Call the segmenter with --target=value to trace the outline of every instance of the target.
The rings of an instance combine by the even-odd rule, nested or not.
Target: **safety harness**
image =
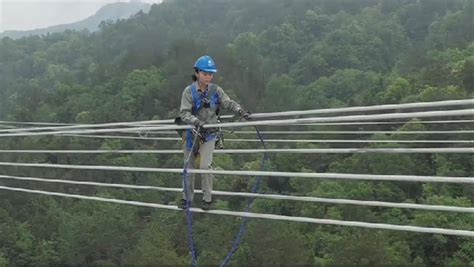
[[[213,84],[209,84],[207,89],[203,93],[199,94],[194,82],[190,87],[193,101],[193,105],[191,111],[193,115],[197,115],[198,111],[202,108],[216,108],[216,115],[219,115],[219,96],[217,92],[217,85]],[[194,132],[190,129],[186,129],[186,148],[190,151],[194,147],[196,151],[193,151],[194,155],[198,153],[198,146],[193,146],[193,135],[197,134],[201,136],[200,140],[202,143],[210,141],[216,139],[219,135],[217,129],[206,129],[200,133]]]

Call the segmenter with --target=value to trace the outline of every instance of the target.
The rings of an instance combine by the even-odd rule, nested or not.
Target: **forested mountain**
[[[264,112],[472,98],[474,91],[474,57],[473,0],[168,0],[126,20],[101,23],[97,32],[71,31],[13,39],[7,37],[0,40],[0,120],[76,123],[95,123],[172,118],[176,116],[182,91],[191,81],[192,67],[197,57],[207,53],[215,58],[219,71],[213,80],[251,112]],[[169,211],[0,191],[0,266],[87,265],[190,265],[185,219],[182,212]],[[251,219],[239,248],[230,263],[235,265],[386,266],[471,266],[474,262],[474,242],[472,238]],[[472,154],[272,154],[265,169],[278,171],[457,176],[474,177]],[[473,207],[474,186],[467,184],[388,182],[265,177],[259,192],[309,196]],[[474,230],[474,214],[256,199],[252,208],[254,212],[344,220]],[[181,187],[180,175],[174,174],[67,170],[0,166],[0,174],[173,187]],[[0,149],[177,149],[180,144],[171,142],[91,139],[61,136],[0,138]],[[194,218],[194,232],[200,265],[218,265],[227,253],[238,230],[239,218],[197,213]],[[98,165],[182,168],[182,155],[52,155],[3,154],[0,161]],[[1,180],[1,185],[166,204],[172,204],[180,198],[177,193]],[[471,124],[410,124],[389,126],[317,127],[322,130],[428,130],[471,129]],[[229,170],[258,170],[260,155],[218,155],[214,158],[214,167]],[[423,139],[472,140],[472,134],[442,135],[380,135],[370,136],[320,135],[316,138]],[[215,180],[215,190],[249,192],[254,178],[218,175]],[[247,200],[234,197],[217,197],[216,209],[241,211]],[[404,147],[410,144],[373,144],[366,147]],[[326,148],[338,145],[306,144],[297,147]],[[250,147],[244,143],[225,143],[228,148]],[[282,144],[270,147],[296,147]]]
[[[7,37],[15,39],[27,36],[36,35],[45,35],[49,33],[62,32],[66,30],[75,30],[80,31],[84,30],[93,31],[99,30],[99,26],[102,21],[111,21],[113,22],[119,19],[126,19],[139,12],[147,13],[151,6],[151,4],[136,2],[131,2],[127,3],[121,2],[108,4],[101,8],[93,15],[85,19],[72,23],[57,25],[39,29],[23,31],[7,31],[0,33],[0,38]],[[74,13],[74,10],[69,11]]]

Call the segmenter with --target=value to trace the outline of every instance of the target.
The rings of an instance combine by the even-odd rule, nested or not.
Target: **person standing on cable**
[[[190,153],[188,165],[189,169],[197,168],[206,170],[211,168],[218,129],[205,127],[206,124],[214,124],[218,123],[218,115],[221,108],[238,114],[245,119],[249,119],[250,113],[243,110],[239,104],[229,98],[222,88],[215,84],[211,83],[213,76],[217,71],[214,61],[210,56],[205,55],[198,58],[194,65],[193,83],[186,87],[182,94],[181,103],[179,113],[182,123],[194,125],[195,131],[189,129],[182,132],[184,157],[185,161]],[[202,181],[203,199],[201,207],[204,210],[209,210],[212,205],[212,196],[213,180],[214,176],[211,174],[201,174]],[[189,174],[186,185],[186,189],[183,181],[183,198],[179,204],[179,208],[186,209],[187,200],[192,203],[194,195],[194,186],[195,174]],[[194,134],[198,134],[197,143],[193,147]]]

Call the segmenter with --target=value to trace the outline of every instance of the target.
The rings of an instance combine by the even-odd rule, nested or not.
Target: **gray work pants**
[[[213,158],[213,153],[215,146],[216,141],[214,139],[209,141],[202,143],[198,141],[195,145],[199,145],[199,154],[195,156],[192,152],[187,150],[185,141],[183,141],[184,162],[187,158],[190,152],[191,154],[190,159],[188,165],[188,169],[195,169],[196,167],[200,169],[211,169],[211,166]],[[199,174],[202,180],[203,200],[207,202],[212,202],[212,191],[214,175],[210,174]],[[194,188],[195,174],[187,173],[187,181],[186,185],[188,198],[186,195],[185,191],[184,180],[183,183],[183,199],[193,201],[194,193]]]

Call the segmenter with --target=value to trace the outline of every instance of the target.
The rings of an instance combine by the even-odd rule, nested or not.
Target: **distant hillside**
[[[87,29],[91,31],[96,31],[101,21],[108,20],[114,20],[128,18],[141,10],[145,13],[149,11],[152,4],[136,2],[130,2],[126,3],[120,2],[106,5],[98,10],[95,14],[83,20],[72,23],[57,25],[41,29],[22,31],[6,31],[0,34],[0,38],[7,37],[15,39],[31,35],[39,35],[56,32],[62,32],[66,30],[80,30]]]

